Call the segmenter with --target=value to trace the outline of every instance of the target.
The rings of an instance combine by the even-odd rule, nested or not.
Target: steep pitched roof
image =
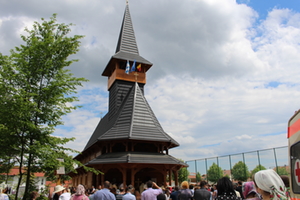
[[[180,145],[164,131],[153,112],[137,83],[136,82],[126,96],[117,113],[113,118],[109,119],[107,115],[100,121],[90,140],[87,144],[85,148],[86,149],[95,143],[100,140],[112,140],[121,139],[142,140],[149,141],[170,142],[173,147]]]
[[[104,70],[102,74],[104,76],[110,76],[112,70],[109,70],[114,67],[114,62],[119,59],[124,60],[128,60],[132,61],[136,60],[137,63],[141,63],[146,65],[145,70],[146,68],[146,72],[152,65],[153,64],[141,56],[140,57],[139,53],[134,32],[131,18],[129,10],[129,6],[127,3],[125,10],[122,24],[116,49],[115,55],[112,56]]]
[[[128,5],[127,3],[125,10],[122,24],[121,28],[118,42],[116,50],[115,54],[116,52],[122,51],[131,53],[135,54],[139,54],[137,45],[134,33],[133,27]]]

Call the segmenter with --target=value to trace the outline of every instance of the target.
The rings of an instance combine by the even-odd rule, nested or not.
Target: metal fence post
[[[259,166],[260,171],[261,170],[261,166],[260,161],[259,151],[257,151],[258,160]]]
[[[242,154],[244,166],[244,176],[246,176],[246,166],[244,154],[243,152]]]
[[[273,148],[275,161],[276,169],[277,174],[278,172],[278,167],[276,153],[275,148]]]
[[[232,168],[231,157],[231,155],[229,155],[229,159],[230,167],[230,179],[232,176],[232,170],[231,172]]]
[[[205,159],[206,171],[206,179],[208,183],[208,175],[207,170],[208,172],[207,165],[207,159]]]

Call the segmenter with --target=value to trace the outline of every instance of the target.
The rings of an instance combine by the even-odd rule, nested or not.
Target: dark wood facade
[[[131,21],[128,4],[126,6],[124,16],[116,52],[109,61],[102,75],[108,77],[109,107],[108,113],[102,118],[81,154],[78,155],[74,158],[87,166],[89,166],[99,170],[105,174],[96,175],[90,172],[86,172],[81,168],[77,169],[78,174],[70,174],[74,185],[82,184],[88,187],[102,185],[104,181],[109,180],[111,183],[129,185],[133,185],[137,188],[143,183],[149,180],[153,180],[161,185],[166,185],[167,177],[175,177],[175,185],[178,185],[178,181],[177,173],[179,169],[188,165],[169,155],[169,149],[179,146],[179,144],[165,132],[158,121],[144,96],[144,86],[146,83],[146,72],[151,68],[152,64],[148,61],[139,55]],[[127,74],[125,72],[127,61],[131,67],[134,61],[136,61],[136,67],[140,65],[140,70],[135,70]]]

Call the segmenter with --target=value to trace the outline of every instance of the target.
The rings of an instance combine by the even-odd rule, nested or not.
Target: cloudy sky
[[[171,150],[170,155],[185,160],[190,160],[283,146],[287,145],[286,133],[288,120],[300,106],[300,0],[170,0],[129,0],[130,11],[140,55],[154,64],[147,74],[147,83],[145,87],[145,96],[165,131],[180,143],[180,147]],[[0,0],[0,52],[7,55],[10,49],[21,44],[20,35],[26,27],[31,27],[34,21],[39,21],[43,17],[47,19],[54,13],[58,14],[58,22],[74,23],[71,33],[85,35],[79,52],[75,57],[81,60],[70,67],[76,77],[84,77],[91,80],[78,90],[81,108],[64,117],[64,126],[58,126],[54,135],[68,137],[76,137],[76,141],[67,145],[81,152],[93,132],[101,117],[107,113],[108,100],[107,77],[100,76],[110,58],[114,54],[126,4],[126,0],[45,0],[41,1],[31,0]]]

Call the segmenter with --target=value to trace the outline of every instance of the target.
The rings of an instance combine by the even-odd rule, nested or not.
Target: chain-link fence
[[[213,157],[200,159],[187,161],[185,162],[189,165],[188,170],[190,173],[195,175],[199,172],[202,176],[206,176],[207,172],[214,163],[218,165],[223,171],[223,176],[227,175],[231,178],[231,170],[235,164],[241,161],[246,164],[250,172],[258,166],[260,165],[268,169],[273,169],[277,170],[283,167],[288,168],[288,146],[283,146],[285,147],[280,147],[260,150],[229,155],[223,156]]]

